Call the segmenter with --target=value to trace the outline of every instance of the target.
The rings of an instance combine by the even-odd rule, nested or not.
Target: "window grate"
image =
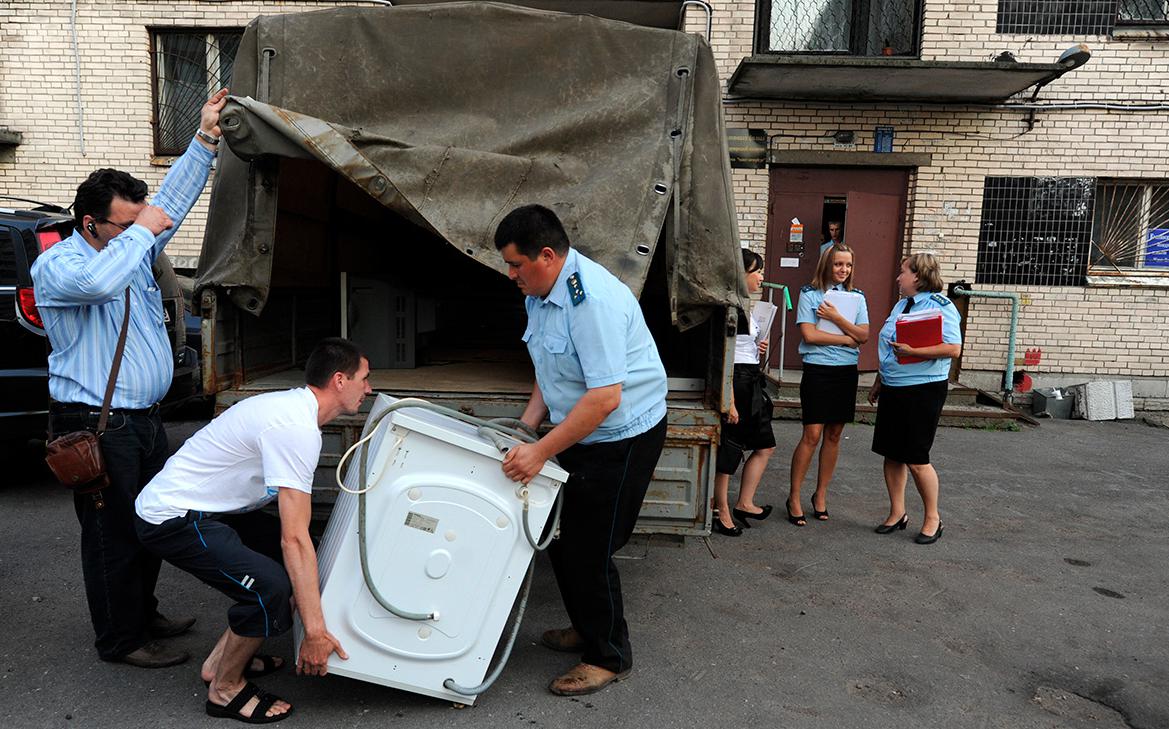
[[[988,177],[985,183],[976,268],[976,281],[981,283],[1044,286],[1079,286],[1085,283],[1092,230],[1095,178],[1055,177]]]
[[[768,34],[764,40],[767,51],[793,53],[831,53],[862,56],[917,55],[918,0],[770,0],[762,0],[761,11],[767,15]]]
[[[242,36],[240,30],[197,30],[167,31],[157,30],[152,34],[154,77],[155,155],[176,155],[184,152],[199,125],[201,108],[211,94],[230,84],[234,61]]]
[[[1054,0],[999,0],[996,28],[997,33],[1017,33],[1091,35],[1106,35],[1112,32],[1118,9],[1118,0],[1084,0],[1076,1]]]
[[[1118,4],[1118,11],[1116,19],[1116,25],[1169,25],[1169,0],[1120,0]]]

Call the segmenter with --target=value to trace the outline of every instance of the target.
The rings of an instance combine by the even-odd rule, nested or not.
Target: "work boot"
[[[150,641],[138,649],[121,657],[118,661],[142,668],[163,668],[183,663],[190,658],[189,652],[170,650],[156,641]]]
[[[156,614],[152,619],[148,627],[149,636],[156,639],[175,637],[188,631],[196,621],[196,617],[188,617],[172,620],[165,617],[160,614]]]
[[[572,626],[567,628],[546,630],[541,637],[541,644],[553,650],[563,652],[583,652],[585,645],[584,640]]]

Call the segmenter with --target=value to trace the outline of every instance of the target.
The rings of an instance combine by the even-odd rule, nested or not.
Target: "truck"
[[[483,418],[520,416],[535,380],[523,341],[525,307],[492,241],[497,221],[520,204],[541,203],[558,213],[575,247],[613,272],[637,295],[669,376],[668,438],[637,524],[641,534],[708,535],[713,467],[722,416],[730,407],[734,335],[747,302],[717,77],[710,47],[701,36],[652,25],[679,24],[685,3],[572,2],[573,13],[496,3],[454,2],[336,9],[256,19],[247,26],[235,61],[230,98],[219,122],[223,137],[194,292],[202,318],[203,389],[221,410],[249,395],[302,385],[303,364],[313,344],[325,336],[345,336],[359,343],[370,359],[372,389],[401,397],[418,396]],[[339,456],[359,437],[364,415],[341,419],[327,429],[317,483],[327,494]]]

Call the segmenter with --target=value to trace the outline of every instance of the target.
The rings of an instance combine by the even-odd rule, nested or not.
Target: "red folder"
[[[896,323],[896,341],[903,343],[915,348],[934,346],[942,343],[942,320],[941,311],[934,315],[929,315],[925,317],[913,317],[906,319],[899,318]],[[898,355],[898,364],[909,364],[927,361],[924,357]]]

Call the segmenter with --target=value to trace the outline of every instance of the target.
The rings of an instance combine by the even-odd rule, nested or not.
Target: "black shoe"
[[[785,502],[785,507],[787,511],[787,520],[792,524],[798,526],[805,526],[807,522],[806,520],[806,516],[802,515],[792,515],[789,504]]]
[[[148,632],[151,637],[157,639],[174,637],[182,634],[188,631],[196,621],[196,617],[188,617],[175,620],[171,620],[165,617],[160,614],[156,614],[148,626]]]
[[[829,520],[829,513],[826,509],[823,511],[818,511],[814,505],[814,500],[810,498],[810,502],[812,512],[814,518],[821,521],[825,521]]]
[[[773,509],[771,505],[762,506],[762,511],[759,513],[754,513],[734,508],[732,510],[732,514],[734,518],[742,521],[745,528],[750,528],[750,524],[748,523],[748,519],[763,520],[769,516]]]
[[[923,545],[933,544],[941,538],[943,530],[943,525],[939,522],[939,525],[936,531],[933,535],[927,535],[923,532],[918,534],[914,539],[915,543]]]
[[[186,651],[176,651],[170,650],[156,641],[151,641],[134,651],[123,656],[116,660],[141,668],[162,668],[177,665],[189,660],[190,656]]]
[[[898,530],[904,530],[907,528],[908,520],[908,515],[904,514],[900,520],[893,524],[882,524],[877,526],[874,531],[879,534],[888,534]]]
[[[734,537],[738,537],[742,535],[743,529],[739,526],[737,524],[731,527],[727,527],[722,524],[720,519],[715,518],[712,523],[712,531],[725,536]]]

